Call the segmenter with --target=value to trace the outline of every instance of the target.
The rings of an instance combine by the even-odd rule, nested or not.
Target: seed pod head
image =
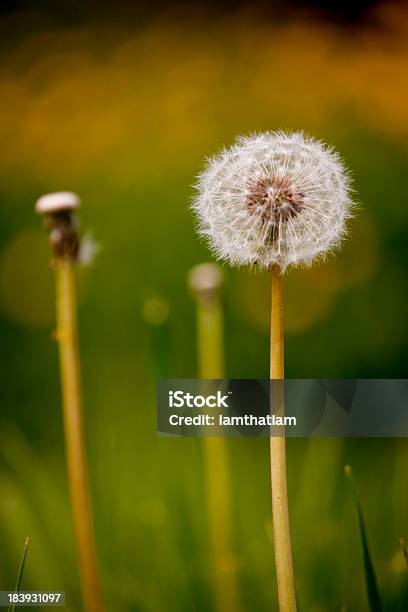
[[[80,260],[80,246],[78,234],[78,226],[75,212],[80,204],[80,200],[78,196],[71,192],[57,192],[44,195],[36,202],[35,210],[39,214],[43,216],[45,226],[49,234],[49,238],[51,246],[55,259],[63,258],[68,259],[73,262]]]
[[[193,297],[198,301],[203,303],[210,304],[219,297],[223,282],[223,274],[220,266],[212,263],[203,263],[193,267],[189,272],[187,280],[189,288]]]
[[[255,264],[265,268],[277,264],[283,272],[289,265],[311,264],[314,259],[325,255],[340,244],[346,232],[346,220],[350,217],[351,201],[348,175],[338,155],[330,148],[315,139],[305,137],[302,133],[267,132],[259,135],[238,138],[233,146],[210,159],[205,170],[198,176],[197,195],[192,206],[198,217],[200,234],[208,239],[215,254],[234,265]]]

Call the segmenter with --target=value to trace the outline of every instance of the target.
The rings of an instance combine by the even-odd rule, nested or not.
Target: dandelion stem
[[[270,436],[270,456],[272,499],[273,532],[275,553],[275,559],[279,606],[280,612],[296,612],[296,602],[291,543],[288,503],[286,467],[286,441],[284,435]],[[270,356],[270,379],[284,379],[284,327],[283,304],[283,277],[279,267],[272,266],[271,321]]]
[[[84,607],[87,612],[103,612],[105,608],[102,595],[94,535],[84,440],[79,358],[77,331],[75,288],[72,261],[67,257],[59,257],[55,263],[56,281],[57,337],[59,348],[63,404],[64,427],[69,485],[73,522]]]
[[[206,496],[211,552],[213,559],[213,583],[215,606],[216,612],[237,612],[239,608],[236,574],[236,566],[232,550],[229,466],[228,455],[224,437],[204,437],[203,448],[205,468]],[[190,283],[195,295],[197,307],[197,345],[199,377],[203,379],[220,379],[224,377],[224,348],[223,309],[220,293],[221,277],[220,270],[211,264],[204,264],[193,269],[190,279]],[[213,286],[199,287],[200,281],[214,281]],[[207,278],[200,278],[200,273],[204,277],[208,274]]]

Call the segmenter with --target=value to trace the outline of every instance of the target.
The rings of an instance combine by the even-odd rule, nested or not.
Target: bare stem
[[[59,257],[56,262],[57,320],[57,337],[59,348],[62,388],[64,427],[70,496],[80,578],[85,610],[89,612],[104,612],[105,608],[102,595],[94,535],[91,505],[87,469],[83,425],[82,405],[80,383],[80,373],[77,331],[75,291],[72,264],[68,257]]]
[[[205,437],[203,441],[206,483],[206,493],[209,531],[213,561],[213,582],[215,605],[216,612],[237,612],[239,609],[236,574],[236,565],[232,549],[230,487],[228,456],[225,440],[221,437]],[[223,317],[222,306],[219,290],[215,290],[207,295],[196,295],[197,301],[197,331],[199,371],[200,378],[207,379],[219,379],[224,377],[223,324]]]
[[[273,531],[279,606],[280,612],[296,612],[296,602],[290,531],[288,504],[286,467],[286,443],[284,435],[270,436],[270,456],[272,500]],[[270,358],[270,379],[284,379],[284,330],[283,307],[283,278],[279,267],[273,266],[272,271],[271,320]]]

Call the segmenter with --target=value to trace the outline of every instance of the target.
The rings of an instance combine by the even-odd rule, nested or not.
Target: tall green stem
[[[59,349],[62,391],[65,440],[70,498],[80,578],[85,612],[104,612],[105,606],[103,601],[94,536],[83,427],[83,414],[80,383],[80,372],[77,327],[75,290],[72,263],[68,257],[59,257],[56,262],[56,292],[57,338]]]
[[[286,464],[286,442],[284,434],[270,437],[270,457],[272,500],[273,531],[279,606],[280,612],[296,612],[296,600],[291,545],[287,487]],[[284,327],[283,304],[283,278],[279,267],[273,266],[272,272],[271,319],[270,356],[270,379],[284,379]]]
[[[238,612],[239,606],[236,573],[236,565],[232,549],[230,490],[228,455],[224,437],[204,437],[203,443],[204,460],[205,464],[206,496],[209,531],[213,561],[213,583],[215,606],[216,612]],[[199,377],[203,379],[222,379],[224,375],[224,344],[223,311],[219,285],[214,284],[213,288],[195,292],[197,307],[197,345]]]

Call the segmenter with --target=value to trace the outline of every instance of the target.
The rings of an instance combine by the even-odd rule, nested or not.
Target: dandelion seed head
[[[267,268],[274,264],[284,270],[291,265],[310,265],[315,258],[324,256],[340,244],[346,233],[346,221],[351,215],[350,181],[344,166],[337,153],[322,143],[301,133],[268,132],[258,135],[238,138],[232,147],[209,159],[207,166],[198,178],[197,191],[193,206],[199,221],[199,231],[209,242],[216,255],[234,265],[255,264]]]

